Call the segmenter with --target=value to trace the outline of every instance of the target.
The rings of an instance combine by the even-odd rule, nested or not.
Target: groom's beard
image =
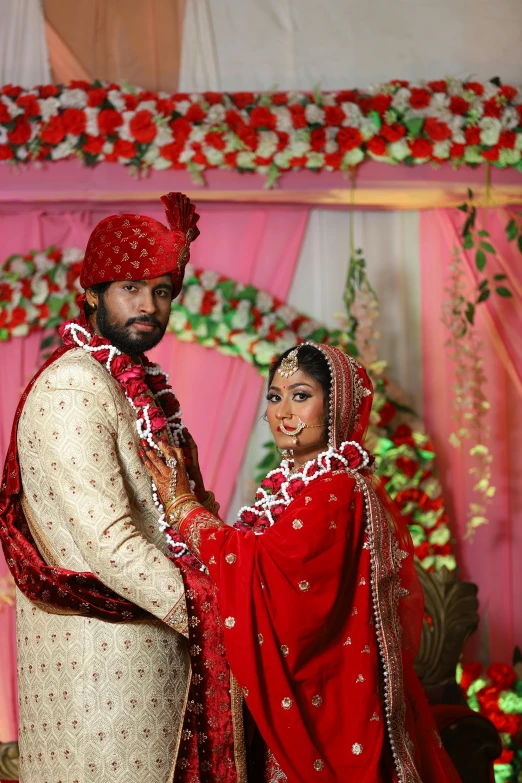
[[[111,320],[103,298],[99,296],[96,321],[99,332],[117,348],[123,353],[132,356],[149,351],[161,341],[165,333],[167,324],[163,327],[156,317],[143,315],[139,317],[129,319],[124,326],[119,326]],[[131,332],[130,327],[136,322],[152,324],[156,327],[152,332],[138,335]]]

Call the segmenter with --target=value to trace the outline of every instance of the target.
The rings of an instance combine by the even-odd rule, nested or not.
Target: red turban
[[[123,214],[110,216],[99,222],[92,232],[87,246],[80,277],[80,284],[85,289],[99,283],[126,280],[145,280],[171,274],[174,285],[173,297],[177,295],[181,289],[185,268],[190,256],[189,244],[200,234],[196,225],[200,217],[195,211],[195,205],[182,193],[169,193],[160,199],[164,205],[169,228],[152,218],[134,214]]]

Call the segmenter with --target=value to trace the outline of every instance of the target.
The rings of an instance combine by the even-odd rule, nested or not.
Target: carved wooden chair
[[[424,591],[426,615],[423,626],[421,644],[415,667],[433,707],[443,742],[464,783],[488,783],[492,781],[492,762],[501,754],[501,744],[495,728],[488,720],[468,709],[462,692],[455,680],[456,667],[467,639],[476,630],[479,621],[478,612],[477,587],[473,584],[460,581],[445,568],[437,574],[426,573],[417,562],[416,567]],[[0,780],[18,780],[18,746],[16,742],[0,744]]]

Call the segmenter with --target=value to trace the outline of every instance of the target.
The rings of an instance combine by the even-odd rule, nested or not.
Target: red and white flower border
[[[187,169],[199,179],[206,170],[215,169],[258,172],[268,177],[269,186],[284,172],[297,170],[336,171],[350,169],[369,159],[392,164],[445,163],[475,166],[486,161],[501,168],[514,167],[522,171],[522,89],[493,80],[484,82],[449,79],[426,82],[391,81],[371,88],[326,92],[313,91],[216,93],[208,92],[200,94],[152,92],[117,83],[74,81],[67,86],[43,85],[27,90],[10,84],[0,89],[0,162],[58,161],[78,157],[88,165],[111,161],[138,169]]]

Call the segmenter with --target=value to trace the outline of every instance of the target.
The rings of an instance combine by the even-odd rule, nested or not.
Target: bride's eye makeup
[[[299,402],[303,402],[312,397],[312,395],[306,392],[302,391],[295,391],[291,399]],[[266,400],[269,402],[281,402],[281,395],[275,392],[269,392],[266,396]]]

